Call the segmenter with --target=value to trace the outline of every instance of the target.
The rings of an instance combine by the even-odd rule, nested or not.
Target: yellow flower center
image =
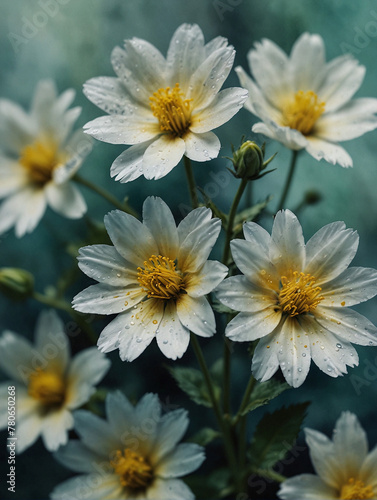
[[[162,88],[152,94],[154,95],[150,97],[150,106],[154,115],[159,121],[161,131],[169,133],[176,137],[182,137],[187,131],[191,123],[191,99],[183,99],[183,94],[177,82],[174,88]]]
[[[28,394],[33,398],[37,400],[47,407],[60,406],[63,402],[65,398],[65,383],[61,376],[53,372],[38,369],[30,375],[28,389]]]
[[[287,103],[283,108],[283,126],[287,126],[300,132],[304,135],[309,135],[318,119],[325,112],[325,102],[319,101],[318,96],[312,91],[305,92],[301,90],[295,94],[294,98]]]
[[[32,181],[38,184],[43,185],[51,180],[53,171],[56,167],[64,161],[63,155],[59,152],[56,143],[52,141],[37,141],[36,142],[27,146],[23,149],[19,160],[22,166],[27,170]]]
[[[176,269],[174,261],[166,257],[153,255],[144,263],[144,268],[138,267],[138,279],[140,287],[147,293],[149,298],[155,298],[168,300],[171,299],[176,299],[184,289],[185,284],[183,279],[179,272]]]
[[[150,483],[153,478],[152,468],[148,462],[142,455],[128,449],[125,449],[123,453],[117,449],[114,460],[110,461],[111,466],[115,469],[115,473],[119,475],[122,486],[133,489],[145,489]]]
[[[309,274],[299,273],[296,271],[290,273],[290,279],[283,275],[280,280],[281,284],[281,288],[279,294],[279,304],[282,311],[292,317],[302,314],[308,313],[313,311],[323,299],[325,297],[319,295],[322,289],[318,286],[314,286],[316,279]]]
[[[364,481],[357,480],[350,478],[347,483],[342,487],[339,498],[342,500],[358,500],[371,499],[376,498],[373,489],[370,485],[365,485]]]

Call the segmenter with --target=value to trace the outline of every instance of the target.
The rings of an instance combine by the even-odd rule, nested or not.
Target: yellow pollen
[[[183,99],[183,94],[177,82],[174,88],[161,88],[150,97],[150,106],[154,115],[159,121],[161,131],[169,133],[176,137],[182,137],[187,131],[191,123],[191,103],[192,99]]]
[[[360,500],[371,499],[376,498],[373,489],[370,485],[365,485],[364,481],[357,480],[350,478],[347,483],[342,487],[339,498],[342,500]]]
[[[153,255],[144,263],[144,268],[137,268],[139,285],[147,293],[149,298],[155,298],[168,300],[171,299],[176,299],[183,290],[184,292],[184,281],[182,277],[176,269],[174,261],[166,257]]]
[[[308,313],[313,311],[323,299],[324,297],[319,295],[322,289],[318,286],[314,286],[315,282],[315,278],[309,274],[299,273],[295,271],[290,273],[291,278],[289,280],[286,276],[282,276],[280,280],[281,284],[281,288],[279,294],[279,304],[282,311],[292,317],[302,314]]]
[[[51,180],[53,171],[56,167],[64,161],[63,155],[59,153],[56,144],[52,141],[36,141],[36,142],[27,146],[22,150],[19,161],[22,166],[27,170],[32,181],[38,184],[43,185]]]
[[[141,455],[129,449],[125,449],[123,453],[117,449],[114,460],[110,461],[111,466],[115,469],[115,473],[119,475],[122,486],[137,490],[146,488],[153,478],[153,474],[152,469],[147,460]]]
[[[304,135],[309,135],[311,132],[316,122],[325,110],[325,102],[319,101],[318,96],[312,91],[305,92],[301,90],[295,94],[294,98],[287,103],[282,109],[283,115],[283,125],[299,131]]]
[[[65,396],[65,384],[63,378],[56,373],[38,369],[33,373],[29,377],[28,393],[31,397],[41,402],[44,406],[49,407],[59,406],[64,402]]]

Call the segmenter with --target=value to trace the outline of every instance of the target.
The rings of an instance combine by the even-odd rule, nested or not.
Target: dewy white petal
[[[296,500],[299,498],[302,500],[334,500],[338,498],[338,488],[332,488],[328,485],[320,478],[311,474],[302,474],[285,480],[281,485],[278,493],[278,497],[283,500]]]
[[[371,268],[355,268],[347,269],[335,279],[322,285],[322,289],[321,294],[325,299],[320,303],[324,306],[348,307],[370,299],[377,294],[377,271]]]
[[[144,176],[148,179],[160,179],[166,175],[178,164],[185,152],[185,143],[183,139],[179,137],[173,137],[166,134],[161,136],[149,145],[144,154],[143,158],[142,167]]]
[[[255,378],[261,382],[268,380],[272,377],[279,368],[278,351],[280,348],[278,343],[279,331],[275,330],[275,331],[259,340],[254,353],[252,363],[252,372]]]
[[[78,266],[86,275],[100,282],[113,286],[127,286],[133,284],[137,284],[137,270],[135,266],[126,261],[116,250],[113,246],[107,245],[90,245],[79,249]]]
[[[156,466],[155,470],[158,477],[167,478],[180,477],[190,473],[200,467],[205,458],[204,452],[202,447],[196,444],[190,443],[185,443],[179,445],[168,455],[163,458],[160,463]]]
[[[345,149],[338,145],[321,139],[316,137],[308,137],[308,144],[306,148],[307,152],[317,160],[325,159],[329,163],[334,164],[338,164],[345,168],[352,167],[353,163],[352,159]]]
[[[192,160],[201,162],[210,160],[217,157],[221,146],[220,142],[217,136],[212,132],[198,133],[194,133],[190,131],[186,135],[184,139],[185,143],[185,155]]]
[[[219,301],[226,306],[237,311],[249,313],[256,312],[267,308],[267,307],[276,305],[276,294],[271,290],[264,289],[251,283],[245,276],[241,276],[233,276],[227,279],[216,288],[215,293]]]
[[[87,98],[106,113],[123,115],[133,111],[135,106],[130,101],[120,80],[115,77],[98,77],[88,80],[83,87],[83,93]]]
[[[152,139],[160,133],[160,129],[156,120],[151,113],[150,117],[135,115],[130,116],[116,115],[108,115],[97,118],[84,125],[84,132],[101,141],[113,144],[138,144]]]
[[[238,342],[251,341],[256,340],[269,334],[276,328],[280,321],[281,317],[281,311],[275,312],[273,307],[267,307],[267,308],[251,313],[241,312],[229,322],[226,328],[225,335],[232,340]]]
[[[314,275],[316,279],[316,285],[320,285],[337,277],[346,269],[353,259],[357,251],[359,239],[357,232],[350,229],[346,229],[344,223],[339,221],[324,226],[312,236],[306,245],[306,259],[305,272]]]
[[[319,86],[322,81],[325,70],[325,49],[323,39],[318,35],[312,35],[308,33],[303,33],[293,45],[288,65],[287,70],[292,76],[292,83],[294,92],[301,90],[305,91],[310,90],[317,92]]]
[[[235,87],[220,91],[206,108],[202,109],[196,113],[194,111],[192,118],[192,123],[190,126],[190,130],[195,133],[205,133],[218,127],[230,120],[239,110],[247,98],[248,94],[247,90]]]
[[[188,282],[186,286],[186,290],[189,295],[193,297],[197,297],[205,295],[211,292],[224,279],[228,272],[228,268],[219,262],[217,261],[207,261],[199,271],[188,278]]]
[[[170,42],[167,54],[167,67],[168,79],[173,87],[176,82],[180,83],[181,88],[185,94],[188,89],[188,83],[190,77],[205,58],[204,41],[204,37],[202,32],[198,25],[181,24],[175,32]]]
[[[170,209],[162,199],[157,197],[149,197],[144,201],[143,208],[143,223],[150,231],[155,240],[158,247],[158,253],[173,260],[174,261],[177,254],[179,242],[177,229],[174,218]]]
[[[213,311],[206,298],[204,297],[200,297],[194,298],[187,295],[180,295],[176,303],[178,317],[184,327],[196,334],[205,337],[210,337],[215,333],[216,329],[215,319]]]
[[[167,357],[174,360],[178,358],[181,358],[186,351],[190,340],[190,333],[181,323],[177,315],[176,307],[174,303],[168,302],[163,313],[162,319],[159,325],[156,337],[157,343],[162,353]]]
[[[117,251],[128,261],[136,265],[136,268],[144,263],[143,262],[153,255],[158,254],[158,247],[151,233],[148,228],[134,217],[126,213],[119,210],[114,210],[106,215],[104,220],[107,231]]]
[[[272,139],[274,139],[280,142],[288,148],[294,150],[300,150],[308,146],[308,139],[302,135],[300,131],[286,127],[281,127],[266,117],[264,111],[258,103],[255,104],[258,117],[259,115],[266,123],[259,122],[252,126],[252,131],[256,133],[262,134]]]
[[[87,210],[87,206],[85,200],[78,189],[73,184],[68,182],[63,184],[57,185],[51,182],[46,187],[45,191],[48,203],[51,207],[54,210],[60,214],[68,218],[75,219],[81,218]]]
[[[140,177],[143,173],[142,167],[143,157],[146,150],[152,143],[154,139],[131,146],[117,157],[113,163],[110,170],[111,177],[115,177],[115,180],[125,183],[130,182]]]

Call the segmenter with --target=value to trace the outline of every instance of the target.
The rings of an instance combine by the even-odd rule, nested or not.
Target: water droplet
[[[336,346],[339,350],[340,349],[343,347],[342,344],[338,343],[337,342]]]
[[[164,345],[168,344],[168,340],[164,340],[163,343]]]
[[[142,341],[142,338],[138,337],[137,339],[136,337],[136,342],[139,343],[143,342]]]
[[[302,357],[306,357],[306,353],[302,353]]]

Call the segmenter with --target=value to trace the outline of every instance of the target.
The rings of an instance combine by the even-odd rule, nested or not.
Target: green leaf
[[[241,414],[241,416],[245,415],[249,412],[263,405],[268,404],[270,400],[274,399],[287,389],[291,388],[291,386],[285,382],[280,382],[273,379],[268,380],[268,381],[260,383],[256,385],[250,397],[249,402]]]
[[[230,472],[228,468],[222,468],[216,470],[211,473],[205,475],[193,475],[185,478],[185,482],[190,487],[197,498],[221,499],[228,496],[234,492],[234,488],[230,484]]]
[[[292,443],[296,440],[306,413],[309,403],[303,403],[292,405],[287,408],[282,408],[271,414],[266,414],[258,424],[254,434],[250,449],[250,456],[254,469],[272,469],[277,462],[283,459],[285,455],[292,446]]]
[[[212,308],[217,312],[220,313],[231,314],[235,314],[235,311],[232,309],[222,304],[216,300],[213,300],[212,304]]]
[[[191,368],[181,367],[177,367],[173,368],[169,367],[168,369],[180,388],[196,403],[208,407],[212,407],[210,398],[203,375],[199,370]],[[214,385],[215,398],[219,399],[221,391],[217,385]]]
[[[265,208],[271,200],[273,198],[269,195],[265,200],[250,207],[240,212],[236,215],[233,230],[234,235],[238,235],[242,230],[243,223],[247,221],[253,221]]]
[[[204,428],[203,428],[191,437],[188,441],[194,443],[198,444],[202,446],[206,446],[210,443],[215,439],[219,437],[221,437],[221,433],[211,428],[207,427],[206,427]]]

